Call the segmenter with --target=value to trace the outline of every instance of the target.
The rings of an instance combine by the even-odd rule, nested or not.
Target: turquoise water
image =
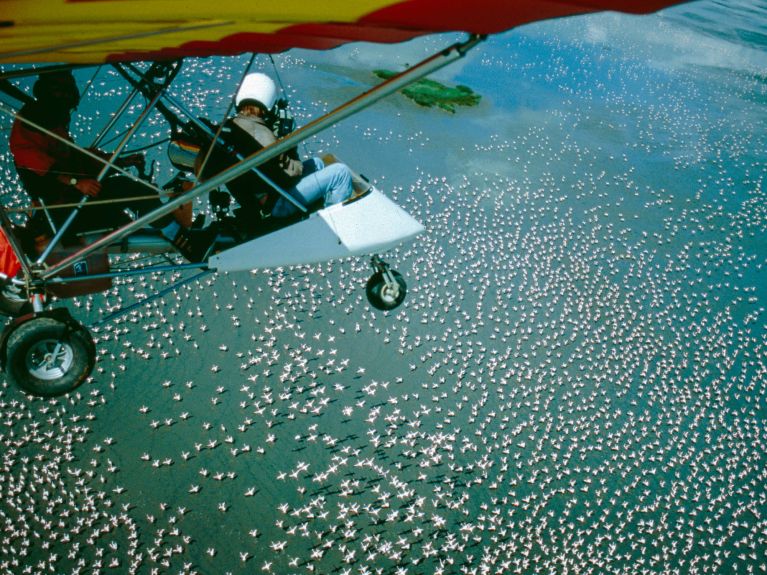
[[[0,392],[3,443],[0,571],[7,573],[357,573],[747,573],[765,570],[766,333],[765,100],[767,5],[755,2],[695,2],[642,19],[606,14],[534,24],[490,39],[464,61],[438,74],[440,81],[465,84],[483,96],[480,106],[449,115],[394,96],[307,144],[308,152],[334,151],[425,222],[427,234],[386,257],[409,281],[405,306],[388,315],[373,311],[365,303],[364,283],[370,272],[366,260],[208,277],[99,328],[97,372],[75,395],[57,400],[30,399],[6,385]],[[302,122],[375,83],[372,68],[406,64],[453,40],[453,36],[426,39],[396,47],[353,45],[327,53],[295,52],[274,58]],[[177,95],[198,112],[220,118],[245,59],[196,61],[180,77]],[[91,322],[116,303],[135,303],[171,278],[133,278],[111,292],[69,304]],[[84,104],[75,131],[86,141],[103,117],[112,84],[105,80],[99,102]]]

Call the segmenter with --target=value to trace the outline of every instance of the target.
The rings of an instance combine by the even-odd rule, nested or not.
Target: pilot
[[[42,200],[47,207],[78,202],[85,196],[99,200],[120,199],[125,201],[90,206],[86,203],[68,231],[73,233],[116,228],[130,221],[124,210],[128,208],[139,217],[162,205],[159,197],[145,197],[156,195],[151,189],[123,175],[109,175],[100,181],[95,178],[104,165],[75,148],[16,118],[13,125],[10,138],[10,147],[18,173],[28,193],[36,200]],[[40,75],[32,88],[35,100],[23,106],[17,115],[67,140],[72,141],[69,131],[71,114],[78,104],[81,96],[71,71],[56,71]],[[183,230],[173,215],[168,215],[153,224],[172,242]],[[116,159],[115,164],[122,167],[129,166],[143,167],[144,156],[137,154]],[[56,227],[60,226],[70,214],[70,209],[54,209],[48,211]],[[105,158],[109,155],[97,150],[90,150]]]
[[[352,196],[352,175],[350,169],[342,163],[327,164],[315,156],[301,162],[295,152],[285,153],[259,166],[263,173],[304,206],[309,206],[322,200],[324,207],[342,202]],[[250,149],[239,151],[249,154],[274,143],[277,139],[268,121],[277,99],[277,87],[270,77],[262,73],[251,73],[246,76],[236,95],[235,102],[237,114],[231,121],[252,139]],[[287,218],[299,212],[295,204],[273,191],[268,198],[261,198],[260,209],[277,218]],[[241,205],[249,200],[234,193]]]

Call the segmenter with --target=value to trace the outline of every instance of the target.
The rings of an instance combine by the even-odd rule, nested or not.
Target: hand
[[[289,157],[284,153],[279,160],[279,164],[280,166],[288,176],[298,178],[302,176],[303,172],[303,163],[297,160],[293,159]]]
[[[94,179],[83,179],[78,181],[75,187],[79,192],[86,196],[95,197],[99,194],[101,190],[101,186],[100,182]]]

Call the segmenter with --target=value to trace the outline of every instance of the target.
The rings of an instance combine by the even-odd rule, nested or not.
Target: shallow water
[[[2,571],[9,573],[253,573],[450,573],[465,572],[720,573],[764,570],[765,531],[765,343],[765,249],[765,7],[757,3],[694,2],[656,16],[637,19],[610,14],[536,24],[490,39],[473,56],[439,75],[440,81],[465,84],[483,96],[480,106],[451,115],[418,107],[396,95],[308,144],[309,151],[332,151],[375,181],[427,225],[426,235],[386,256],[409,280],[409,299],[394,313],[373,312],[365,302],[364,283],[371,270],[365,260],[207,277],[99,328],[97,374],[75,394],[58,400],[29,399],[7,385],[2,390]],[[352,46],[326,53],[297,52],[275,58],[302,121],[375,83],[373,67],[401,65],[451,39],[430,38],[399,47]],[[179,96],[208,117],[220,117],[244,59],[220,76],[203,60],[183,76]],[[71,307],[92,322],[119,300],[130,304],[164,285],[162,278],[141,277]],[[92,126],[82,119],[77,127],[86,140]]]

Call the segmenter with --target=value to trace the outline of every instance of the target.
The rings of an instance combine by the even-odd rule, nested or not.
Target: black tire
[[[392,290],[387,286],[382,272],[377,272],[370,277],[366,286],[366,293],[369,303],[375,308],[383,311],[392,310],[399,306],[404,301],[407,290],[406,284],[402,276],[397,271],[389,270],[398,285],[398,289]]]
[[[7,345],[6,374],[9,381],[32,395],[50,397],[65,394],[73,390],[83,383],[90,374],[95,364],[95,346],[89,332],[85,328],[73,321],[65,323],[49,317],[36,317],[19,326],[9,337]]]

